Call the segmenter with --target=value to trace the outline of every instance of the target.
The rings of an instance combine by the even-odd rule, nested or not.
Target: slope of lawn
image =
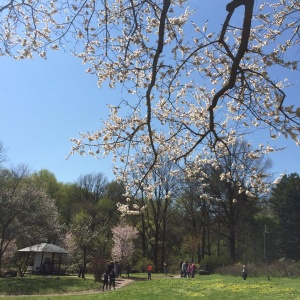
[[[138,280],[122,288],[112,291],[104,292],[100,291],[100,283],[94,283],[92,277],[84,280],[73,277],[49,278],[45,279],[36,277],[11,279],[8,285],[8,279],[0,279],[0,294],[6,294],[9,289],[11,294],[15,291],[20,295],[22,290],[36,295],[26,296],[2,296],[0,299],[6,299],[13,300],[29,298],[33,300],[60,300],[64,299],[81,300],[87,300],[104,299],[113,300],[117,299],[128,300],[150,300],[203,299],[209,299],[213,300],[218,299],[257,299],[261,300],[266,299],[300,299],[300,278],[293,279],[289,278],[272,278],[269,280],[265,277],[254,278],[248,277],[245,282],[241,277],[214,275],[204,276],[197,275],[194,279],[176,278],[154,273],[152,281],[145,280],[146,274],[140,274]],[[81,290],[90,290],[91,294],[85,294],[68,295],[66,294],[80,291]],[[48,295],[52,293],[66,293],[63,295]]]

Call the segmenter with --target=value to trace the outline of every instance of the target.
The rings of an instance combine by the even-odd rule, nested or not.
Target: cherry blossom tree
[[[112,255],[113,260],[121,262],[130,262],[132,258],[132,256],[134,252],[134,244],[133,242],[135,238],[137,238],[138,233],[137,229],[131,226],[126,224],[124,220],[121,220],[120,224],[113,228],[112,227],[113,239],[113,246],[111,255]]]
[[[210,31],[208,23],[199,23],[200,12],[191,0],[137,0],[39,1],[28,0],[24,1],[11,1],[0,7],[1,18],[0,33],[1,40],[0,55],[10,55],[16,59],[31,58],[37,54],[46,59],[48,49],[70,51],[87,65],[87,72],[96,75],[99,87],[104,85],[129,92],[119,103],[110,102],[110,114],[98,131],[83,133],[73,140],[74,144],[71,153],[88,154],[98,156],[113,153],[116,175],[127,184],[128,203],[134,197],[128,174],[139,167],[139,154],[150,155],[152,160],[144,177],[140,179],[141,184],[162,162],[162,156],[182,166],[192,164],[186,176],[193,177],[202,164],[217,164],[217,154],[230,155],[230,146],[252,134],[257,129],[266,129],[270,134],[270,138],[275,139],[282,135],[291,138],[299,145],[300,108],[286,104],[286,90],[290,84],[278,71],[274,77],[271,72],[275,66],[287,70],[298,70],[297,61],[290,61],[288,56],[299,40],[299,4],[297,0],[281,0],[275,4],[263,4],[256,15],[254,8],[254,0],[234,0],[223,6],[227,14],[217,33]],[[254,160],[276,149],[266,144],[249,151],[248,156]],[[124,213],[129,211],[128,204],[119,207]],[[261,178],[257,177],[256,185],[263,185]],[[154,190],[149,187],[149,198],[153,195]],[[221,173],[222,178],[228,175]]]

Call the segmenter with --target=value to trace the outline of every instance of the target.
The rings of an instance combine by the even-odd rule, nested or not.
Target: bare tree
[[[95,174],[89,174],[81,176],[78,180],[77,184],[79,188],[80,194],[80,198],[85,202],[89,202],[94,205],[98,202],[101,197],[103,197],[107,187],[108,183],[107,178],[102,173],[99,173]]]
[[[271,162],[267,159],[261,158],[253,159],[248,157],[249,145],[245,142],[241,142],[231,146],[230,155],[220,156],[218,165],[208,166],[210,175],[202,181],[203,191],[200,197],[210,202],[210,217],[219,226],[215,226],[215,230],[227,243],[229,251],[229,256],[234,263],[237,257],[236,249],[238,233],[245,238],[248,225],[258,211],[259,204],[266,198],[266,193],[267,187],[270,187],[270,176],[268,172],[271,166]]]
[[[5,149],[2,141],[0,141],[0,168],[2,164],[7,160],[6,153],[7,150]]]

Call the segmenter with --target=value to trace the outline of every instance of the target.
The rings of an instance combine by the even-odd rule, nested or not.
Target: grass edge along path
[[[149,300],[153,299],[158,300],[195,299],[206,299],[213,300],[220,299],[224,300],[247,299],[257,299],[261,300],[268,299],[279,299],[300,300],[300,278],[290,279],[292,278],[272,278],[269,280],[265,277],[253,278],[249,277],[245,282],[241,277],[215,275],[203,276],[197,275],[194,279],[176,278],[157,276],[153,274],[153,280],[144,280],[143,274],[139,280],[122,288],[118,288],[114,291],[102,292],[98,282],[98,291],[90,293],[86,291],[71,294],[49,295],[11,296],[7,296],[1,297],[1,300],[7,299],[14,300],[25,298],[35,300],[70,300],[94,300],[98,299],[113,300],[117,299],[128,300]]]

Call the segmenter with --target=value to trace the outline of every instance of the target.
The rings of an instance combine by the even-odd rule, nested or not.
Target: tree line
[[[136,208],[133,214],[124,214],[116,208],[127,203],[125,183],[114,181],[109,182],[103,173],[81,175],[75,183],[59,183],[54,174],[46,169],[31,173],[25,165],[7,168],[3,164],[5,156],[3,150],[0,154],[2,161],[0,173],[0,271],[4,270],[13,266],[17,249],[43,242],[58,244],[69,249],[68,264],[78,271],[80,276],[84,277],[92,262],[118,260],[124,264],[128,263],[141,270],[150,262],[154,265],[154,271],[162,272],[164,261],[170,266],[178,266],[181,260],[193,261],[199,265],[209,263],[212,267],[217,265],[238,262],[264,262],[264,244],[263,235],[266,225],[272,236],[272,259],[285,258],[299,260],[300,238],[299,234],[300,212],[299,200],[300,196],[300,177],[296,173],[284,175],[274,183],[269,176],[264,177],[271,165],[267,159],[244,159],[243,154],[248,146],[245,142],[234,146],[230,156],[221,157],[218,166],[203,165],[194,178],[186,177],[184,172],[175,164],[162,164],[162,168],[157,168],[136,192],[132,190],[134,197],[131,201]],[[247,172],[240,169],[240,160],[244,160],[244,168],[257,169],[258,165],[265,184],[270,186],[269,192],[255,186],[255,179],[248,187]],[[219,172],[229,172],[231,180],[220,178]],[[144,160],[145,168],[140,167],[141,174],[147,170],[147,160]],[[145,191],[150,185],[152,189],[152,197]],[[132,180],[137,183],[138,174],[134,173]],[[175,172],[178,176],[171,176]]]

